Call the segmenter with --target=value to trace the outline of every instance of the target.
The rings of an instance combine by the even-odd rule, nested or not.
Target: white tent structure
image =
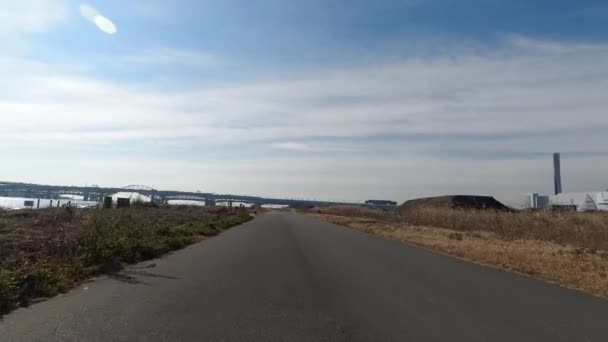
[[[561,193],[557,195],[549,196],[549,201],[548,206],[576,206],[578,211],[593,211],[595,210],[608,211],[608,192],[578,192],[574,193]]]
[[[133,204],[133,202],[140,202],[144,203],[151,202],[151,201],[150,197],[146,196],[143,195],[136,192],[119,192],[112,195],[113,201],[113,202],[117,202],[118,198],[129,198]]]

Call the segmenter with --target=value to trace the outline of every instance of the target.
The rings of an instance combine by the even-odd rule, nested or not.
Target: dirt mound
[[[485,209],[505,211],[511,211],[508,207],[498,201],[494,197],[488,196],[454,195],[456,196],[445,196],[425,198],[416,199],[405,202],[401,207],[401,210],[410,210],[423,207],[440,208],[451,208],[474,209]]]

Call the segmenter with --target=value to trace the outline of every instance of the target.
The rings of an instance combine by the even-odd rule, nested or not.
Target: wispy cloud
[[[517,34],[511,34],[507,36],[509,43],[516,47],[532,51],[548,53],[576,53],[600,51],[606,52],[608,48],[605,44],[591,43],[565,42],[561,42],[556,40],[536,39]]]
[[[313,142],[314,143],[298,142],[286,142],[273,143],[269,145],[275,149],[300,152],[352,152],[357,151],[352,147],[347,147],[343,145],[332,144]]]
[[[296,74],[280,78],[201,87],[194,86],[184,90],[153,90],[93,79],[77,73],[57,73],[54,66],[39,65],[33,72],[30,63],[15,64],[14,60],[0,63],[5,79],[19,79],[18,83],[7,86],[1,105],[2,114],[11,117],[4,122],[3,130],[23,129],[48,134],[55,128],[94,128],[98,125],[163,133],[162,135],[190,136],[189,131],[205,132],[210,142],[253,142],[274,139],[277,147],[302,150],[314,148],[294,141],[309,137],[331,138],[380,136],[414,134],[474,135],[481,133],[505,136],[514,135],[536,141],[535,147],[547,147],[544,141],[552,141],[544,132],[558,131],[567,136],[578,136],[582,133],[572,127],[608,127],[608,117],[602,114],[607,103],[603,91],[608,85],[608,50],[599,49],[564,55],[546,52],[542,58],[524,53],[507,57],[482,57],[471,54],[447,58],[439,57],[429,60],[414,60],[300,76]],[[193,55],[173,53],[152,54],[133,59],[142,62],[199,59]],[[587,135],[585,141],[602,136],[598,133]]]
[[[19,1],[3,1],[0,13],[0,34],[8,34],[18,32],[42,32],[47,30],[54,24],[66,18],[68,12],[66,3],[62,0],[21,0]]]
[[[326,189],[315,189],[316,193],[338,189],[349,198],[384,194],[396,199],[438,191],[507,192],[512,194],[539,189],[538,184],[545,184],[549,163],[539,158],[553,151],[594,152],[596,157],[605,151],[605,130],[608,126],[606,90],[608,86],[608,46],[604,44],[582,45],[520,37],[507,39],[500,53],[479,54],[471,51],[371,65],[361,65],[304,74],[298,73],[206,85],[193,85],[176,89],[97,79],[77,71],[59,70],[53,65],[13,58],[0,60],[0,87],[5,90],[0,96],[0,146],[52,146],[59,151],[75,144],[85,148],[94,146],[105,153],[105,158],[116,157],[117,147],[137,143],[137,155],[123,162],[134,170],[143,167],[151,171],[143,183],[172,174],[173,167],[161,172],[166,163],[185,168],[188,181],[214,184],[215,190],[259,193],[270,184],[293,183],[292,191],[305,193],[312,183],[323,184]],[[131,63],[181,63],[204,66],[216,62],[214,57],[196,52],[157,48],[130,56]],[[200,151],[217,149],[229,145],[247,146],[247,160],[224,160],[209,168],[210,161],[195,161]],[[595,167],[571,169],[580,188],[601,184],[605,177],[594,170],[608,166],[604,159],[592,157],[585,159]],[[184,157],[172,156],[153,163],[146,158],[159,158],[159,144],[167,141],[179,149],[197,149],[197,153]],[[231,186],[228,169],[247,175],[238,189]],[[82,167],[101,178],[102,168]],[[266,155],[281,154],[281,158],[270,163]],[[300,175],[282,164],[303,168]],[[111,181],[127,183],[126,177],[119,176]],[[164,185],[185,185],[174,179]],[[503,158],[478,158],[493,153]],[[531,151],[540,157],[529,158]]]
[[[158,47],[156,48],[151,48],[140,51],[130,52],[125,54],[124,58],[119,58],[118,62],[124,62],[132,64],[153,65],[181,65],[191,67],[211,67],[221,65],[221,59],[212,54],[200,51],[165,47]]]

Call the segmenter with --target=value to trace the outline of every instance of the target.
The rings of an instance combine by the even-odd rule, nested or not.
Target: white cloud
[[[452,59],[412,60],[398,63],[298,77],[175,91],[143,89],[89,78],[75,73],[57,73],[54,67],[14,60],[0,61],[0,68],[7,77],[0,83],[7,91],[0,96],[0,113],[14,118],[5,120],[2,130],[23,129],[33,133],[48,134],[59,128],[89,130],[101,127],[114,127],[117,131],[134,130],[167,136],[197,131],[211,134],[210,141],[253,142],[268,139],[279,140],[274,147],[304,150],[305,146],[294,145],[294,139],[313,136],[342,137],[401,134],[538,134],[552,130],[563,131],[572,136],[580,135],[573,127],[596,127],[608,124],[608,116],[603,115],[607,102],[604,92],[608,87],[608,50],[597,49],[590,52],[561,55],[550,54],[529,56],[525,54],[508,57],[488,57],[462,56]],[[177,59],[178,53],[144,55],[137,61],[146,62]],[[532,138],[539,147],[551,138]]]
[[[0,87],[5,90],[0,96],[0,142],[3,146],[50,145],[61,151],[62,146],[107,146],[107,153],[127,141],[141,144],[141,154],[153,154],[152,142],[170,142],[178,147],[203,146],[219,150],[223,144],[239,144],[255,148],[248,155],[249,161],[225,161],[215,169],[204,162],[191,164],[178,157],[158,163],[135,159],[127,162],[135,175],[146,179],[141,182],[152,183],[156,179],[166,179],[165,187],[204,183],[219,191],[262,193],[274,184],[291,193],[318,193],[327,198],[331,192],[338,192],[347,198],[388,197],[400,200],[422,194],[465,191],[514,194],[535,190],[550,191],[550,161],[521,159],[516,153],[564,151],[606,153],[604,128],[608,127],[608,97],[608,45],[552,43],[520,37],[510,40],[502,54],[479,55],[462,53],[449,57],[438,57],[326,71],[318,74],[295,74],[236,83],[176,90],[123,85],[118,82],[102,81],[74,72],[57,71],[55,66],[21,60],[0,59]],[[596,171],[608,165],[602,158],[583,158],[577,164],[594,166],[572,168],[571,190],[604,187],[605,176]],[[149,63],[185,61],[209,63],[196,53],[158,49],[131,58],[134,63]],[[88,164],[78,163],[79,171],[66,176],[84,172],[103,179],[103,168],[87,167],[91,163],[111,165],[112,161],[92,161]],[[403,135],[439,137],[432,139],[388,142],[376,137]],[[288,150],[293,157],[269,162],[265,154]],[[467,154],[496,154],[496,160],[465,161]],[[133,183],[127,171],[107,178],[112,183]],[[461,154],[445,160],[437,151],[454,151]],[[301,157],[310,153],[328,156],[312,161]],[[174,169],[184,170],[179,180],[169,177]],[[512,153],[508,160],[501,160],[500,153]],[[150,171],[146,176],[141,174],[141,167]],[[487,135],[487,140],[473,138],[479,135]]]
[[[123,58],[119,58],[119,61],[136,64],[152,65],[156,65],[160,64],[165,65],[181,65],[193,67],[204,67],[217,66],[221,64],[220,59],[209,53],[193,50],[162,47],[155,48],[152,48],[127,54]]]
[[[64,19],[67,15],[67,10],[65,1],[61,0],[21,0],[17,1],[7,0],[0,3],[2,9],[0,12],[0,31],[4,34],[8,34],[16,32],[42,32],[47,30],[54,24]]]
[[[273,148],[290,151],[311,152],[351,152],[356,151],[352,148],[343,146],[337,144],[317,143],[291,142],[281,142],[279,143],[274,143],[269,145]]]
[[[289,150],[298,151],[314,151],[314,148],[308,144],[304,143],[290,142],[282,142],[284,143],[280,143],[270,144],[273,148]]]
[[[539,52],[554,53],[572,53],[587,52],[602,51],[606,52],[607,47],[601,44],[585,43],[574,43],[570,42],[566,43],[553,40],[548,40],[534,39],[526,36],[515,34],[508,35],[508,42],[514,46],[520,48]]]

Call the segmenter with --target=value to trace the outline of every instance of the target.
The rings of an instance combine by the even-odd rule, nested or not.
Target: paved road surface
[[[468,263],[305,217],[284,213],[272,213],[159,260],[138,265],[113,278],[102,278],[83,285],[69,293],[8,315],[0,323],[0,341],[275,341],[529,341],[608,341],[608,302],[581,293],[520,276]]]

